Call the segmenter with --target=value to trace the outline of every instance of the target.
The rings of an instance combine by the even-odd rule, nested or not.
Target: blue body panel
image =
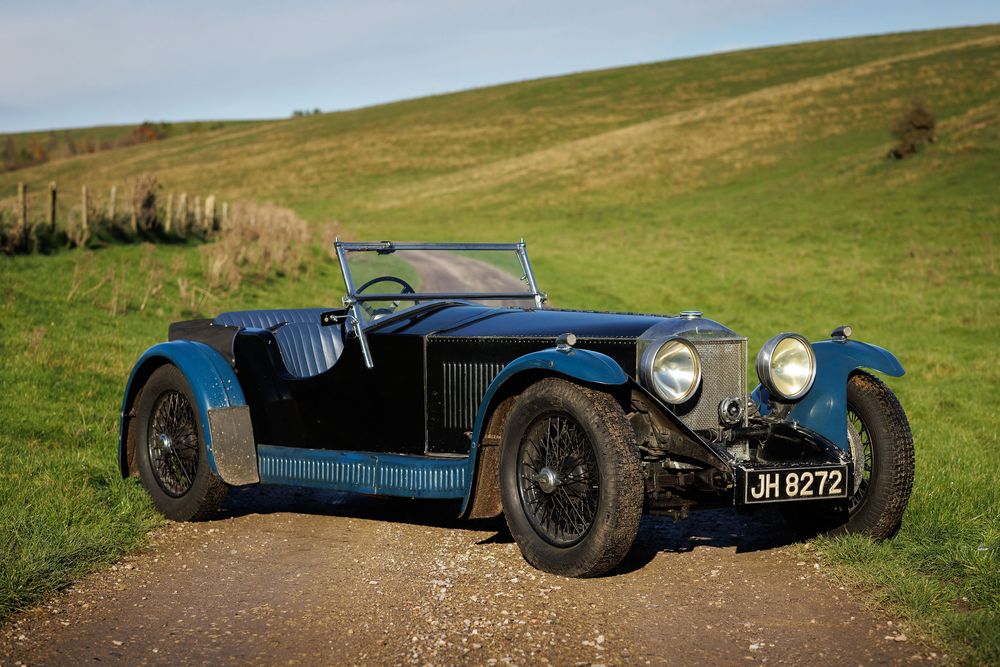
[[[473,429],[470,453],[468,458],[469,480],[461,512],[464,513],[470,501],[478,447],[485,425],[485,419],[490,410],[493,399],[503,384],[519,373],[539,370],[589,383],[608,385],[622,385],[629,381],[628,376],[616,362],[606,355],[590,350],[571,348],[565,351],[550,348],[524,355],[506,365],[488,387],[479,405]]]
[[[209,346],[199,342],[184,340],[179,340],[158,344],[148,349],[135,364],[127,385],[121,411],[118,457],[123,476],[128,474],[126,458],[127,416],[136,394],[154,370],[165,363],[173,364],[183,373],[194,396],[202,431],[205,436],[209,464],[213,472],[218,474],[213,448],[212,435],[208,417],[210,410],[242,406],[246,405],[244,394],[233,370],[224,358]]]
[[[552,348],[524,355],[505,366],[489,386],[480,404],[475,423],[470,453],[468,457],[452,458],[349,451],[295,448],[261,444],[256,447],[261,484],[304,486],[363,493],[421,498],[450,498],[463,500],[463,513],[470,499],[475,470],[477,446],[493,398],[505,382],[520,373],[540,370],[589,383],[619,385],[628,382],[628,377],[617,363],[605,355],[594,351],[569,348],[565,351]]]
[[[268,445],[257,445],[260,482],[268,484],[306,486],[363,493],[421,498],[465,498],[471,473],[467,458],[440,458],[380,453],[292,448]]]
[[[850,340],[845,341],[823,340],[812,344],[817,364],[816,377],[812,388],[790,411],[788,418],[823,436],[845,451],[849,449],[847,434],[847,383],[852,372],[860,368],[872,369],[895,377],[902,376],[905,371],[894,355],[883,348],[867,343]],[[766,415],[770,410],[768,403],[770,396],[764,387],[758,385],[751,396],[762,415]]]

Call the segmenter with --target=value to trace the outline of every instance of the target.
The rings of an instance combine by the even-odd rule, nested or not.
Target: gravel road
[[[461,255],[449,252],[421,251],[405,251],[399,255],[413,265],[421,277],[420,291],[428,293],[439,292],[528,292],[527,283],[495,266]],[[492,301],[493,305],[527,307],[532,305],[532,300],[513,300],[511,301]]]
[[[781,520],[770,514],[743,515],[730,511],[705,511],[677,523],[661,517],[644,517],[636,545],[619,568],[599,579],[571,580],[535,571],[522,560],[502,521],[460,522],[456,503],[374,498],[309,489],[234,489],[216,520],[192,524],[168,524],[153,534],[150,546],[110,568],[83,579],[37,608],[9,619],[0,629],[0,665],[37,664],[399,664],[442,665],[465,664],[732,664],[759,663],[806,665],[930,664],[947,658],[909,636],[898,621],[864,608],[856,593],[833,584],[822,561],[810,550],[792,546]]]

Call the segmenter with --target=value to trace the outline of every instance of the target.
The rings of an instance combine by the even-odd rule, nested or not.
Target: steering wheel
[[[415,290],[409,283],[402,279],[394,276],[387,275],[374,278],[366,282],[357,289],[355,293],[360,294],[371,286],[380,282],[388,282],[395,283],[401,286],[400,294],[414,294]],[[390,314],[400,307],[401,300],[395,300],[384,306],[376,308],[372,306],[372,302],[362,302],[360,304],[365,311],[373,320]]]

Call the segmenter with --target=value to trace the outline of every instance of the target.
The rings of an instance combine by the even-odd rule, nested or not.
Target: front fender
[[[564,350],[551,348],[524,355],[507,364],[489,385],[479,405],[472,433],[468,470],[472,473],[476,470],[476,459],[483,432],[486,426],[486,419],[493,407],[494,399],[505,383],[523,372],[540,371],[591,384],[615,386],[627,384],[629,377],[616,362],[606,355],[595,351],[570,347]],[[470,501],[474,474],[469,474],[469,483],[461,511],[463,515]]]
[[[130,475],[129,433],[134,405],[139,393],[152,373],[163,364],[172,364],[182,372],[192,392],[206,446],[208,463],[212,471],[229,485],[241,485],[259,482],[256,452],[250,415],[242,389],[233,369],[219,353],[203,343],[187,340],[177,340],[158,344],[148,349],[135,364],[127,384],[121,410],[118,455],[119,466],[123,476]]]
[[[812,344],[817,363],[816,376],[812,389],[790,410],[788,418],[818,433],[834,443],[844,451],[849,449],[847,434],[847,382],[854,371],[862,368],[874,370],[895,377],[903,376],[905,371],[896,357],[890,352],[876,345],[852,340],[824,340]],[[770,411],[768,403],[770,397],[768,391],[759,384],[751,396],[762,416]]]

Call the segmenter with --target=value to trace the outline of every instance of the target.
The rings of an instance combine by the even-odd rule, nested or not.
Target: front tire
[[[501,443],[500,460],[501,499],[507,524],[525,559],[537,569],[564,576],[587,577],[600,575],[617,566],[633,544],[641,517],[644,486],[633,432],[619,404],[608,394],[552,377],[530,386],[518,399],[506,423]]]
[[[850,496],[846,502],[817,504],[805,503],[787,508],[786,517],[794,524],[826,535],[863,534],[878,540],[890,538],[899,530],[912,488],[914,473],[914,452],[912,436],[906,416],[894,393],[881,380],[866,372],[858,371],[849,378],[847,389],[847,427],[855,470]]]
[[[164,365],[153,372],[144,386],[138,399],[134,437],[135,457],[141,479],[155,506],[165,517],[177,521],[191,521],[205,519],[216,510],[228,491],[227,485],[212,472],[209,466],[204,436],[192,393],[185,377],[174,365]]]

